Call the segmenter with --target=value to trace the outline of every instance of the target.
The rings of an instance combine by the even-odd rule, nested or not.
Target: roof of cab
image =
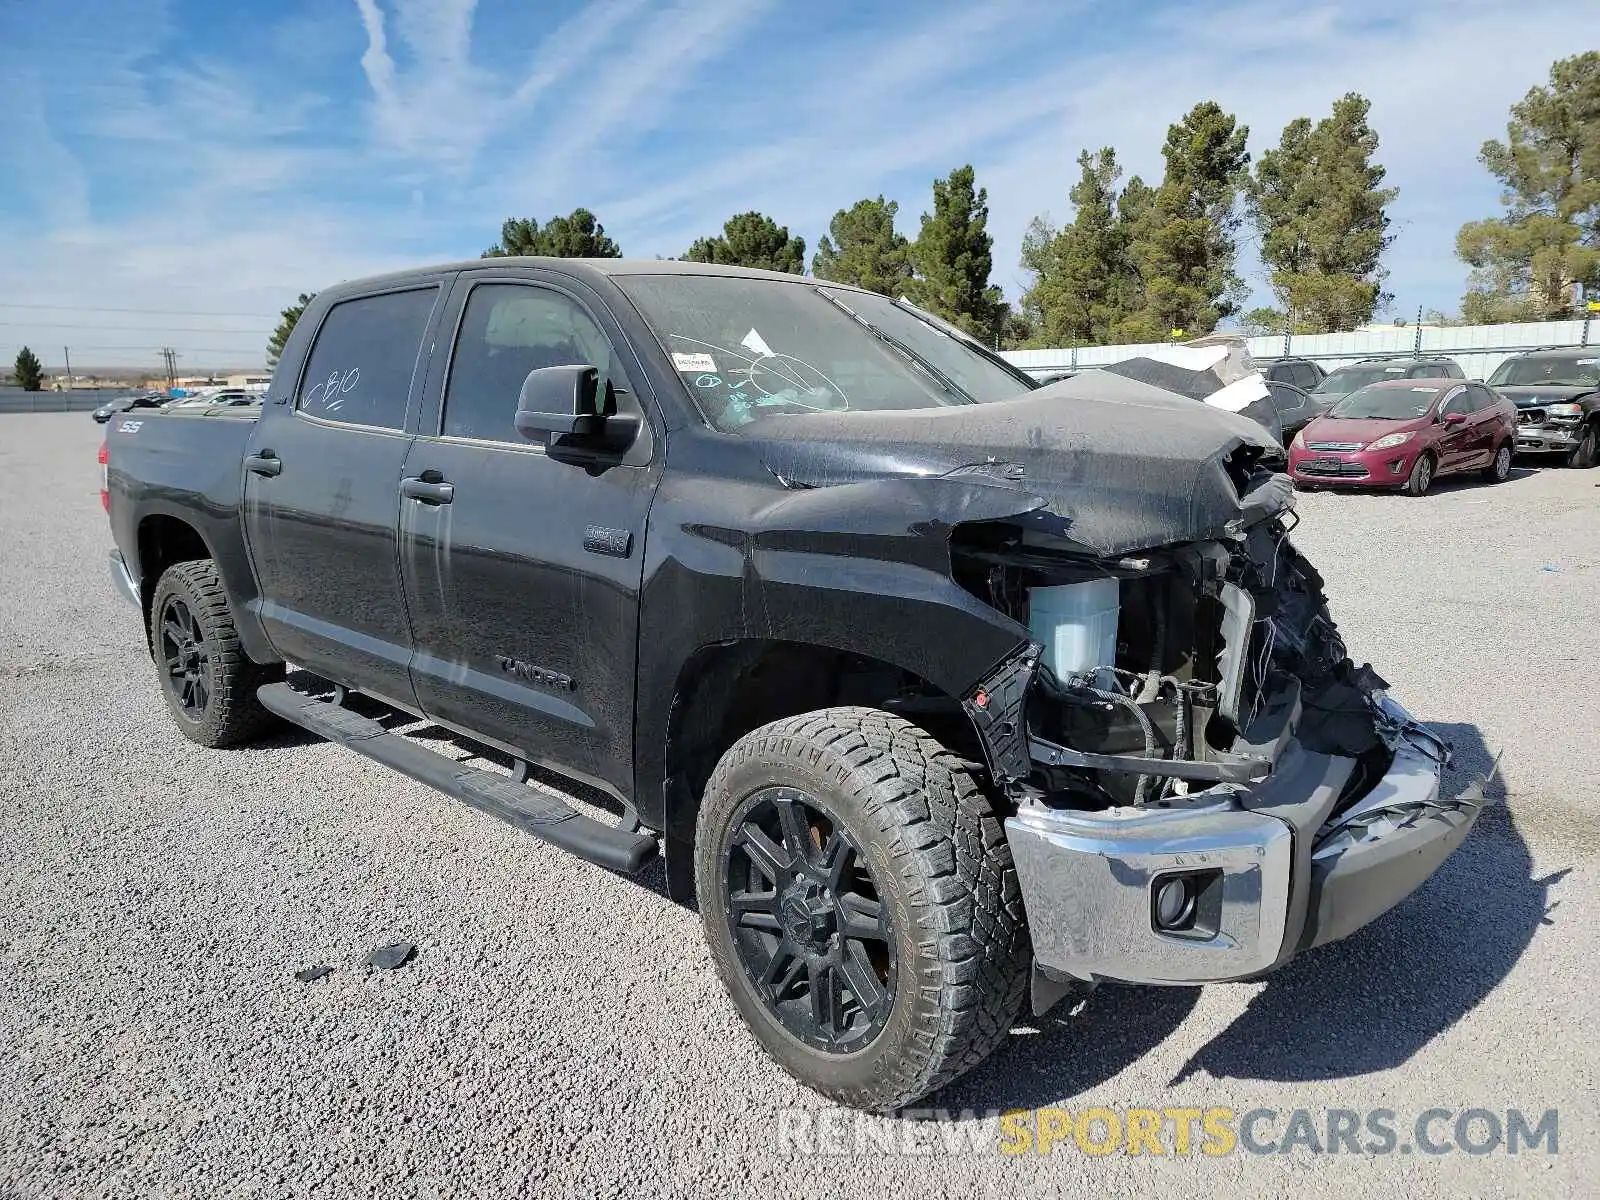
[[[816,280],[812,277],[729,265],[657,259],[567,258],[525,256],[503,256],[421,266],[384,274],[342,281],[322,290],[331,296],[397,286],[426,277],[458,272],[493,271],[509,268],[537,267],[576,277],[648,275],[741,277],[810,284],[825,282],[831,287],[859,291],[853,285]]]

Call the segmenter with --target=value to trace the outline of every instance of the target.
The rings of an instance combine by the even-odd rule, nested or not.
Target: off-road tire
[[[1508,479],[1511,471],[1512,447],[1509,439],[1496,446],[1490,464],[1483,469],[1482,478],[1488,483],[1501,483]]]
[[[1412,497],[1422,497],[1430,488],[1435,478],[1435,463],[1431,453],[1426,452],[1418,457],[1407,480],[1402,489],[1405,495]]]
[[[741,1015],[762,1046],[793,1076],[835,1101],[867,1110],[893,1111],[940,1088],[983,1061],[1004,1041],[1022,1005],[1032,957],[1021,894],[1002,822],[962,761],[916,725],[879,709],[843,706],[780,720],[745,735],[723,756],[708,783],[697,825],[695,861],[699,907],[715,966]],[[813,1049],[787,1029],[758,993],[743,963],[729,924],[728,875],[734,819],[746,799],[775,786],[809,793],[827,806],[859,845],[891,923],[897,978],[889,1013],[873,1040],[846,1054]]]
[[[256,695],[258,687],[284,678],[283,665],[263,666],[252,661],[241,646],[227,595],[212,559],[178,562],[160,576],[151,601],[151,639],[159,686],[177,727],[191,740],[205,747],[220,748],[248,741],[274,726],[278,719],[261,705]],[[197,719],[184,711],[162,654],[162,619],[171,598],[177,598],[187,607],[201,630],[206,648],[209,683],[204,711]]]
[[[1597,450],[1600,450],[1600,433],[1597,433],[1597,426],[1592,420],[1583,427],[1579,445],[1567,454],[1564,462],[1567,467],[1577,469],[1587,469],[1595,466],[1597,458]]]

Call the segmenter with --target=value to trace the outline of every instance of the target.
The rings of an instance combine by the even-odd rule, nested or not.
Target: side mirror
[[[530,440],[549,442],[554,436],[557,445],[614,452],[625,450],[636,439],[641,421],[635,414],[618,414],[614,387],[608,379],[603,380],[597,368],[591,365],[563,365],[535,369],[527,375],[521,387],[515,421],[517,431]]]
[[[1458,412],[1452,412],[1444,415],[1444,424],[1448,426],[1461,424],[1465,422],[1467,418],[1466,414]]]

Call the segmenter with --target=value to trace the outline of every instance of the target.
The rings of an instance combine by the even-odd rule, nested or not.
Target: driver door
[[[441,344],[453,349],[436,357],[418,435],[401,473],[400,564],[412,632],[411,678],[421,709],[431,720],[624,797],[631,797],[638,621],[646,518],[659,476],[656,435],[646,419],[633,446],[612,458],[575,463],[518,434],[514,423],[522,381],[536,367],[595,364],[613,380],[621,411],[645,412],[634,386],[644,376],[608,315],[573,283],[516,271],[463,275],[442,320]]]

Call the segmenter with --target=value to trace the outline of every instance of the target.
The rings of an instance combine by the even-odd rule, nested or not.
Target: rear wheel
[[[1425,453],[1418,457],[1402,490],[1411,497],[1420,497],[1428,491],[1434,479],[1434,464],[1431,454]]]
[[[1586,469],[1595,466],[1597,455],[1597,438],[1596,425],[1592,422],[1585,426],[1580,443],[1566,456],[1566,465],[1571,468]]]
[[[1483,478],[1487,481],[1493,483],[1503,482],[1510,476],[1512,461],[1512,450],[1509,442],[1502,442],[1495,450],[1491,463],[1483,470]]]
[[[836,1101],[887,1112],[928,1094],[976,1065],[1003,1041],[1022,1003],[1030,954],[1020,892],[1002,824],[963,764],[921,729],[880,710],[838,707],[776,722],[750,733],[727,751],[707,787],[696,835],[696,884],[701,914],[715,966],[741,1015],[763,1047],[792,1075]]]
[[[231,746],[254,736],[277,721],[257,700],[256,688],[283,677],[283,666],[262,667],[248,658],[239,641],[227,596],[213,561],[195,560],[174,564],[159,580],[151,603],[151,642],[163,695],[179,729],[192,740],[207,747]]]

